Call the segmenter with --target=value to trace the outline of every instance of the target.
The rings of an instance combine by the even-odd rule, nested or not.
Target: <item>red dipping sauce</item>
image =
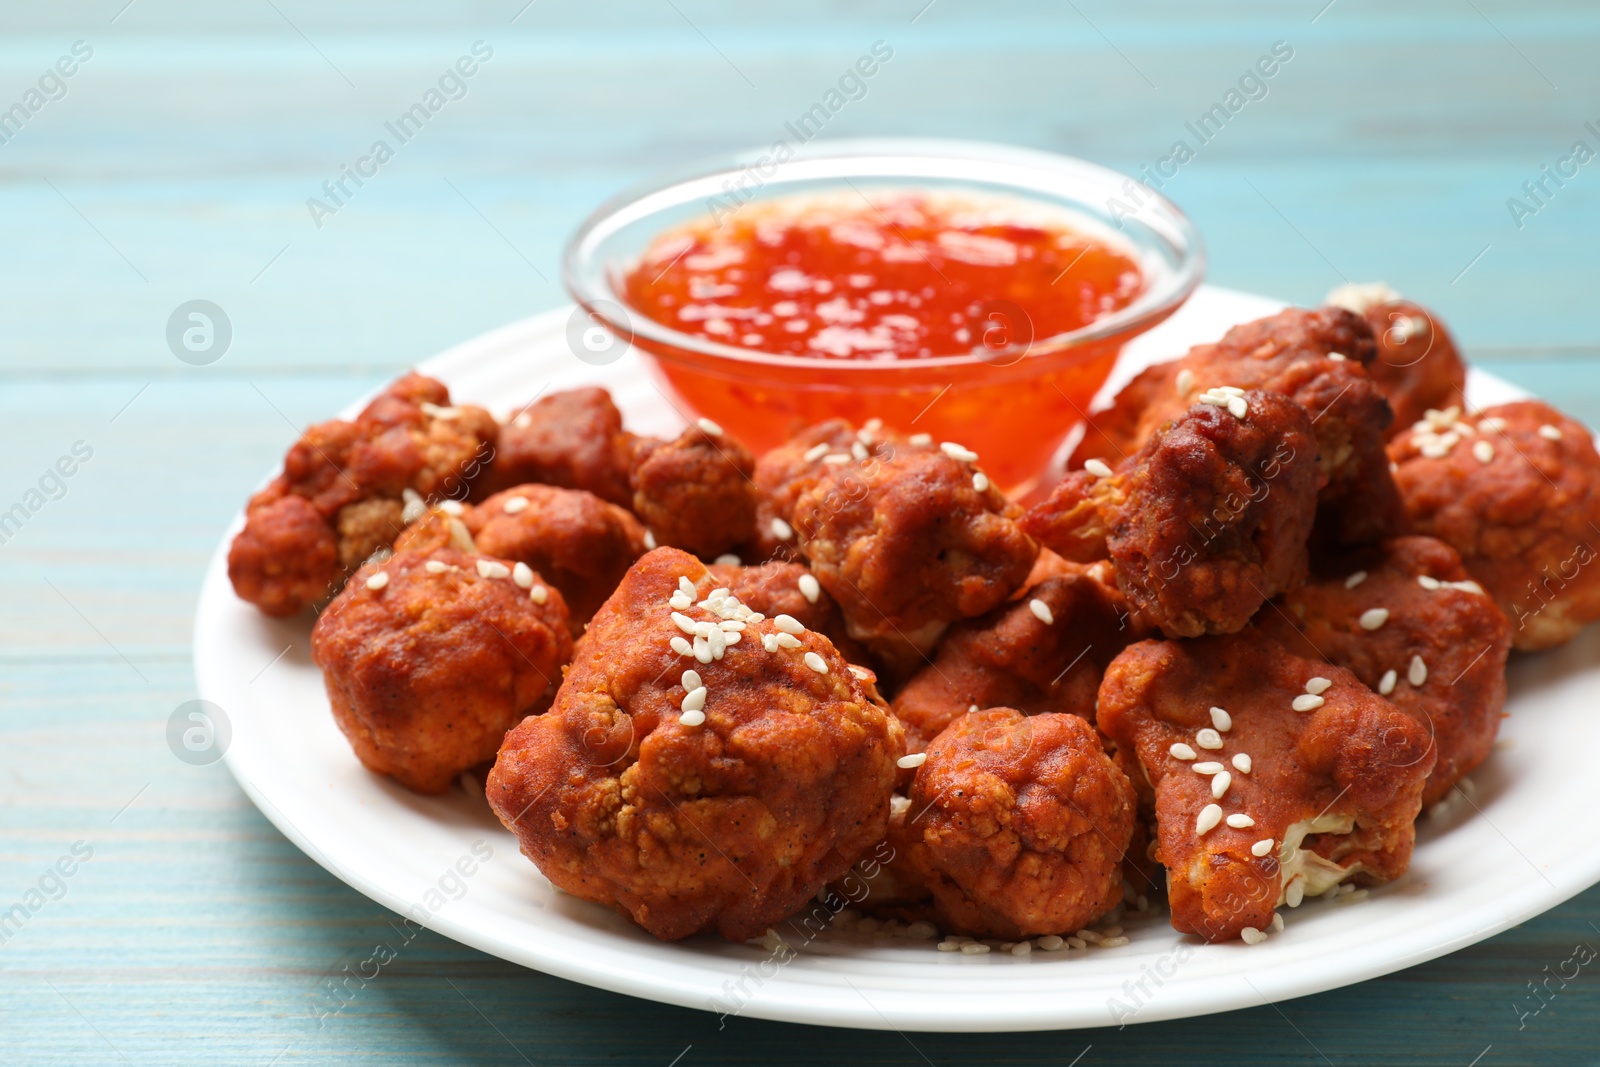
[[[1105,380],[1127,335],[1067,343],[1053,341],[1130,305],[1147,284],[1132,254],[1105,237],[1075,229],[1065,212],[1019,199],[874,189],[872,200],[854,191],[756,201],[720,221],[667,231],[656,238],[618,286],[632,312],[703,342],[761,354],[745,361],[636,338],[636,344],[656,357],[667,382],[695,412],[713,418],[760,453],[814,422],[837,415],[859,424],[876,417],[903,434],[924,432],[975,449],[993,481],[1011,491],[1028,490]]]

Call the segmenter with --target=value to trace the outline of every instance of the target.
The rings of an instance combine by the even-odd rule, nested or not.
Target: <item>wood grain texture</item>
[[[1277,40],[1295,57],[1167,187],[1208,236],[1213,281],[1305,303],[1344,279],[1384,278],[1441,310],[1474,360],[1600,425],[1600,336],[1592,311],[1600,214],[1600,162],[1584,167],[1518,228],[1505,202],[1600,122],[1600,12],[1589,2],[1307,0],[977,5],[968,0],[738,3],[721,0],[389,2],[69,0],[0,10],[0,110],[14,102],[77,40],[95,54],[0,152],[0,496],[6,508],[79,440],[95,454],[0,553],[0,899],[18,899],[78,840],[94,855],[0,952],[0,1058],[9,1064],[420,1064],[1055,1063],[1596,1063],[1600,978],[1586,971],[1519,1031],[1515,1004],[1581,940],[1600,946],[1600,889],[1490,941],[1418,968],[1333,993],[1206,1019],[1088,1032],[976,1037],[854,1032],[733,1020],[622,998],[523,970],[424,932],[337,1017],[317,1018],[317,983],[393,931],[389,914],[318,868],[264,821],[221,768],[178,763],[162,737],[167,715],[194,692],[188,651],[195,592],[223,525],[296,431],[417,360],[468,336],[561,303],[558,252],[576,222],[609,194],[660,169],[771,140],[877,39],[896,54],[827,134],[966,136],[1065,151],[1129,170],[1154,161]],[[470,87],[319,229],[304,203],[477,40],[495,48]],[[164,324],[177,303],[202,296],[224,306],[236,331],[229,354],[212,367],[186,367],[165,348]]]

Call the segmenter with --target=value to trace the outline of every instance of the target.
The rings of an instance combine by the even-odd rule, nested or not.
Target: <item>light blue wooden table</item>
[[[1530,198],[1523,189],[1583,140],[1600,151],[1600,9],[1581,0],[1281,0],[1199,5],[1179,1],[981,4],[966,0],[735,4],[725,0],[380,2],[131,0],[16,1],[0,9],[0,109],[23,105],[0,134],[0,506],[40,504],[0,549],[0,907],[39,891],[40,908],[0,946],[0,1061],[9,1064],[618,1063],[689,1067],[717,1063],[1420,1063],[1445,1065],[1600,1062],[1600,976],[1587,970],[1520,1029],[1515,1005],[1579,941],[1600,945],[1600,890],[1483,944],[1415,969],[1333,993],[1206,1019],[1091,1032],[971,1037],[849,1032],[735,1020],[635,1001],[528,972],[426,933],[337,1019],[315,1019],[318,978],[389,932],[390,915],[307,860],[253,809],[222,767],[180,763],[165,742],[167,716],[193,693],[189,625],[202,568],[230,515],[302,425],[450,343],[560,303],[557,251],[577,220],[609,193],[655,170],[772,139],[878,40],[895,54],[826,133],[970,136],[1069,152],[1128,170],[1153,163],[1277,41],[1294,56],[1167,186],[1210,240],[1213,282],[1306,302],[1344,279],[1385,279],[1441,310],[1474,360],[1600,425],[1599,161]],[[453,100],[317,226],[306,205],[478,41],[493,52]],[[164,338],[172,310],[194,298],[220,304],[233,324],[227,355],[207,367],[180,363]],[[76,446],[93,454],[59,482],[46,473]]]

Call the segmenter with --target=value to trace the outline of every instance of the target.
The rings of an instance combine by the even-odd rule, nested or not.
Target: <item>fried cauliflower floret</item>
[[[586,491],[530,483],[495,494],[470,510],[464,521],[479,550],[487,555],[526,564],[563,594],[573,632],[576,637],[600,605],[609,597],[633,562],[645,552],[644,529],[631,513]]]
[[[1108,411],[1095,414],[1070,464],[1079,468],[1092,457],[1112,464],[1134,453],[1166,423],[1180,416],[1202,393],[1220,386],[1274,391],[1296,400],[1311,416],[1325,482],[1319,496],[1318,539],[1339,544],[1367,543],[1402,532],[1403,510],[1388,469],[1383,445],[1393,417],[1383,394],[1367,372],[1378,348],[1365,320],[1339,307],[1314,310],[1293,309],[1231,329],[1219,342],[1195,347],[1183,358],[1146,369],[1117,397]]]
[[[751,477],[756,462],[745,447],[705,419],[668,443],[649,442],[638,445],[631,474],[633,510],[658,544],[680,548],[708,559],[728,552],[754,537],[758,494]]]
[[[780,615],[789,615],[806,627],[827,637],[851,665],[870,666],[871,661],[867,649],[849,635],[838,605],[803,564],[771,561],[756,566],[713,564],[708,567],[719,586],[727,588],[734,597],[754,611],[773,619]]]
[[[1434,764],[1435,748],[1425,727],[1366,688],[1351,671],[1294,655],[1255,632],[1182,641],[1150,641],[1130,646],[1109,666],[1099,696],[1098,721],[1130,778],[1155,807],[1159,860],[1166,866],[1173,927],[1213,942],[1263,934],[1281,903],[1292,907],[1347,880],[1373,885],[1399,877],[1409,865],[1423,786]]]
[[[1121,865],[1133,831],[1135,793],[1125,774],[1107,757],[1092,726],[1077,716],[1051,713],[1027,716],[1014,709],[998,708],[961,716],[934,739],[912,785],[904,831],[911,864],[924,878],[940,926],[948,932],[1014,939],[1076,931],[1122,900]]]
[[[528,856],[555,885],[578,897],[612,907],[665,941],[709,930],[732,940],[749,939],[794,912],[883,838],[902,736],[894,716],[821,635],[751,618],[750,610],[714,588],[715,579],[697,559],[682,551],[662,547],[639,560],[595,617],[549,713],[526,720],[507,736],[486,787],[490,803]]]
[[[1427,537],[1404,537],[1343,557],[1334,572],[1285,595],[1273,609],[1261,612],[1255,624],[1299,657],[1325,660],[1352,671],[1363,683],[1421,722],[1437,749],[1436,764],[1421,797],[1425,806],[1442,799],[1459,779],[1487,759],[1497,736],[1506,695],[1505,668],[1510,646],[1510,629],[1502,612],[1464,569],[1456,552],[1444,543]]]
[[[637,437],[623,430],[622,416],[607,390],[599,387],[587,387],[551,393],[526,406],[498,428],[494,461],[475,495],[479,498],[523,484],[536,483],[587,491],[611,503],[631,508],[633,495],[628,478]]]
[[[318,620],[312,634],[312,659],[321,669],[336,721],[362,763],[371,771],[392,776],[408,789],[427,794],[443,793],[464,770],[493,758],[507,730],[526,716],[543,711],[551,702],[572,649],[565,606],[558,592],[546,588],[535,575],[527,586],[513,578],[511,562],[470,555],[448,547],[425,551],[402,550],[383,562],[364,565]]]
[[[862,433],[865,440],[858,440],[858,431],[844,419],[831,419],[807,428],[783,444],[768,451],[757,460],[753,476],[758,493],[758,507],[756,528],[752,544],[746,548],[747,558],[793,560],[800,556],[795,530],[795,505],[802,493],[814,486],[833,461],[824,461],[827,456],[852,457],[852,446],[859,444],[863,448],[873,444],[873,455],[883,452],[871,432]]]
[[[1316,512],[1320,474],[1310,418],[1299,404],[1275,392],[1252,391],[1226,397],[1224,403],[1201,402],[1152,435],[1138,452],[1107,477],[1088,470],[1073,472],[1024,521],[1024,529],[1063,557],[1085,561],[1108,557],[1115,563],[1118,586],[1137,609],[1172,637],[1238,632],[1267,599],[1304,581],[1307,570],[1307,544]]]
[[[953,445],[945,449],[881,442],[831,463],[822,455],[815,477],[807,477],[793,504],[793,523],[800,549],[823,588],[839,603],[851,634],[868,645],[895,673],[918,667],[950,622],[979,615],[1002,603],[1027,577],[1039,548],[1017,525],[1022,511],[989,482],[967,452]]]
[[[1513,647],[1524,650],[1546,649],[1566,642],[1587,623],[1600,618],[1600,567],[1594,566],[1600,521],[1600,460],[1588,429],[1541,401],[1518,401],[1462,416],[1456,408],[1433,411],[1392,441],[1390,448],[1413,531],[1445,541],[1460,554],[1466,570],[1490,593],[1510,621]]]
[[[310,427],[286,454],[282,475],[247,505],[245,526],[229,550],[229,571],[236,593],[270,615],[290,615],[335,593],[343,579],[373,553],[389,547],[404,525],[408,499],[463,497],[488,459],[495,430],[492,417],[480,407],[450,406],[449,392],[441,382],[412,373],[389,386],[352,421],[335,420]],[[326,550],[330,538],[335,548],[331,561]],[[316,521],[326,527],[326,535],[314,529]]]
[[[918,752],[951,723],[973,708],[1011,707],[1029,715],[1066,712],[1093,722],[1095,698],[1105,666],[1129,643],[1149,637],[1149,628],[1131,615],[1127,602],[1111,583],[1108,565],[1061,564],[1067,573],[1044,579],[1014,599],[975,619],[954,624],[939,645],[933,661],[911,678],[894,697],[891,706],[906,728],[908,752]]]
[[[1442,410],[1461,401],[1467,378],[1466,366],[1444,324],[1425,307],[1404,299],[1386,285],[1343,285],[1329,294],[1327,303],[1361,315],[1372,329],[1377,345],[1377,356],[1366,366],[1369,374],[1387,398],[1396,416],[1389,433],[1391,437],[1422,417],[1429,408]]]

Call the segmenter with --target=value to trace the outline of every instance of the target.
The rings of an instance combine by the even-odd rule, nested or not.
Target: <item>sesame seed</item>
[[[1296,876],[1290,882],[1285,891],[1285,902],[1289,908],[1298,908],[1303,903],[1305,888],[1304,881],[1300,876]]]
[[[788,614],[778,614],[773,621],[775,626],[780,630],[790,634],[800,634],[805,632],[805,626]]]
[[[1297,696],[1292,702],[1292,708],[1298,712],[1305,712],[1314,710],[1323,706],[1325,702],[1323,697],[1308,693]]]
[[[647,550],[655,550],[658,546],[656,539],[652,531],[647,528],[644,532],[643,541]]]
[[[1084,469],[1097,478],[1102,478],[1111,476],[1113,472],[1112,468],[1102,460],[1097,458],[1092,458],[1084,462]]]
[[[691,727],[696,727],[702,725],[705,721],[706,716],[703,710],[695,709],[684,710],[680,715],[679,722],[682,726]]]
[[[452,499],[446,499],[437,506],[449,516],[461,516],[464,512],[464,506],[459,502]]]
[[[1233,724],[1231,717],[1227,711],[1222,708],[1213,706],[1209,710],[1212,721],[1216,729],[1222,733],[1231,730]]]
[[[441,574],[446,572],[449,568],[447,564],[437,560],[430,560],[425,563],[425,568],[429,573],[436,574]]]
[[[727,645],[727,635],[718,628],[711,628],[705,635],[713,658],[719,660],[723,658]]]
[[[1247,753],[1238,753],[1232,757],[1231,762],[1235,768],[1239,772],[1247,774],[1251,772],[1253,764],[1252,759]]]
[[[819,654],[813,651],[808,651],[804,657],[804,662],[808,668],[820,674],[827,674],[829,671],[828,665]]]
[[[955,442],[942,442],[939,447],[947,455],[962,462],[975,462],[978,458],[978,454]]]
[[[1032,950],[1032,943],[1028,941],[1024,941],[1016,944],[1010,949],[1010,953],[1014,956],[1022,956],[1029,955]]]
[[[969,705],[968,710],[968,714],[976,714],[980,710],[980,706],[974,703]]]
[[[1494,447],[1488,441],[1480,440],[1474,443],[1472,450],[1474,457],[1484,464],[1490,463],[1493,459],[1495,455]]]
[[[803,459],[808,462],[814,462],[829,452],[832,446],[827,442],[822,442],[808,449],[803,455]]]
[[[1345,354],[1336,352],[1331,352],[1327,354],[1327,359],[1337,362],[1346,361],[1348,357]]]
[[[800,576],[797,581],[798,588],[808,602],[814,604],[818,602],[821,594],[821,589],[819,581],[815,576],[808,573]]]
[[[674,611],[671,616],[672,620],[677,627],[686,634],[692,636],[697,633],[697,629],[695,621],[678,611]]]
[[[389,575],[383,571],[379,571],[369,576],[366,582],[366,587],[370,590],[376,591],[384,588],[389,582]]]
[[[1284,928],[1284,921],[1281,915],[1275,911],[1272,920],[1272,929],[1277,932],[1282,932]]]
[[[1245,944],[1253,946],[1264,942],[1268,939],[1268,935],[1259,929],[1252,927],[1244,927],[1241,931],[1241,938]]]
[[[1066,943],[1064,939],[1058,935],[1047,935],[1037,939],[1037,943],[1039,948],[1046,951],[1056,951],[1062,948]]]
[[[511,575],[511,569],[504,564],[494,560],[479,559],[476,564],[477,574],[486,579],[503,579]]]
[[[846,664],[849,670],[857,679],[865,680],[872,676],[872,673],[866,669],[853,664]]]
[[[534,572],[525,562],[517,561],[512,568],[512,577],[515,584],[524,589],[531,589],[534,579]]]
[[[1270,838],[1260,840],[1253,844],[1251,848],[1252,854],[1258,857],[1263,857],[1269,853],[1273,848],[1275,844],[1274,839]]]
[[[692,654],[692,647],[684,637],[680,636],[673,636],[668,644],[677,654],[687,656]]]
[[[742,563],[741,557],[735,554],[727,553],[718,556],[713,561],[715,565],[730,566],[740,566]]]
[[[737,632],[743,631],[746,627],[746,623],[737,619],[726,619],[717,623],[717,628],[730,635]]]
[[[1481,431],[1494,432],[1499,432],[1504,430],[1507,424],[1505,419],[1497,416],[1489,416],[1479,420],[1478,426]]]
[[[1476,594],[1483,595],[1484,591],[1481,585],[1475,581],[1469,580],[1459,581],[1444,583],[1447,587]]]
[[[1213,391],[1208,391],[1198,396],[1198,402],[1202,404],[1213,406],[1225,406],[1229,398],[1222,394],[1219,394]]]
[[[914,447],[927,447],[932,445],[932,435],[927,433],[919,433],[908,438],[908,444]]]
[[[987,475],[980,471],[974,474],[972,480],[972,485],[975,491],[982,493],[987,492],[990,487],[990,481]]]
[[[693,606],[694,602],[691,598],[679,593],[671,597],[668,602],[670,607],[678,611],[684,611]]]
[[[781,632],[775,635],[772,635],[776,646],[780,648],[793,649],[802,647],[803,643],[795,636],[786,632]]]
[[[779,647],[777,642],[773,635],[767,634],[761,635],[764,650],[770,653],[774,653],[778,651]]]
[[[1196,834],[1202,836],[1215,828],[1222,820],[1222,810],[1219,805],[1212,803],[1205,806],[1198,815],[1196,825]]]
[[[1207,761],[1194,763],[1191,768],[1197,773],[1204,775],[1212,775],[1221,773],[1225,768],[1221,762]]]
[[[770,524],[770,531],[776,539],[784,541],[790,540],[794,533],[792,526],[782,518],[774,517]]]
[[[1420,687],[1427,681],[1428,671],[1425,663],[1419,655],[1414,655],[1409,665],[1407,679],[1413,687]]]
[[[1242,420],[1248,415],[1248,403],[1241,397],[1232,397],[1227,403],[1228,411],[1237,418]]]
[[[1387,622],[1390,612],[1384,608],[1373,608],[1365,611],[1361,614],[1358,621],[1362,629],[1369,631],[1374,631],[1380,628]]]
[[[1368,577],[1368,572],[1361,570],[1350,575],[1345,581],[1345,589],[1352,589],[1362,583]]]
[[[680,706],[682,711],[686,712],[703,710],[708,694],[708,690],[704,685],[700,685],[688,693]]]
[[[711,436],[721,436],[724,432],[718,424],[708,418],[702,417],[697,420],[697,426],[705,433]]]
[[[1438,590],[1442,584],[1440,580],[1427,575],[1419,575],[1417,578],[1418,584],[1423,588],[1431,591]]]
[[[1051,625],[1054,621],[1053,614],[1049,606],[1039,598],[1032,598],[1029,602],[1029,610],[1037,619],[1047,625]]]
[[[1198,731],[1195,738],[1196,744],[1201,748],[1209,750],[1220,750],[1223,746],[1223,741],[1220,735],[1215,729],[1205,728]]]
[[[938,943],[936,947],[939,952],[957,952],[961,947],[959,943],[953,941],[945,940]]]
[[[530,599],[537,605],[545,605],[548,599],[548,591],[546,587],[540,584],[535,584],[530,590]]]
[[[1185,743],[1179,742],[1170,746],[1169,751],[1170,755],[1177,759],[1187,761],[1193,760],[1197,758],[1197,753],[1192,747]]]
[[[403,523],[410,524],[426,514],[427,508],[425,501],[414,489],[406,488],[401,491],[404,504],[401,517]]]
[[[709,664],[715,658],[711,649],[708,639],[702,636],[696,636],[693,640],[693,650],[696,660],[703,664]]]
[[[693,597],[697,594],[696,585],[685,576],[679,576],[678,590],[685,595]]]
[[[423,413],[437,419],[451,420],[459,417],[461,413],[459,409],[451,406],[443,406],[424,401],[417,406]]]
[[[1212,778],[1211,791],[1214,798],[1220,799],[1224,796],[1231,785],[1232,777],[1228,771],[1223,771]]]
[[[1239,813],[1228,815],[1225,822],[1229,827],[1237,829],[1246,829],[1255,826],[1255,821],[1250,815]]]
[[[890,812],[891,816],[904,814],[911,807],[911,802],[908,797],[893,795],[890,799]]]
[[[897,766],[902,769],[912,769],[920,767],[926,760],[927,756],[926,752],[905,755],[897,760]]]
[[[698,672],[692,669],[688,669],[683,672],[680,679],[680,683],[686,691],[691,692],[695,689],[702,687],[702,682],[701,677]]]
[[[852,443],[850,450],[851,456],[858,461],[864,461],[869,458],[870,454],[864,444],[858,441]]]
[[[731,646],[739,643],[742,639],[742,633],[735,631],[730,632],[726,632],[725,641],[725,646]]]
[[[1386,696],[1391,694],[1396,686],[1398,678],[1396,670],[1387,670],[1381,678],[1378,687],[1378,691],[1380,695]]]
[[[530,505],[530,501],[525,497],[517,496],[506,500],[503,506],[504,513],[510,515],[514,515],[526,510]]]
[[[823,462],[832,465],[841,465],[849,463],[851,458],[847,453],[831,453],[823,457]]]
[[[1538,432],[1541,437],[1551,441],[1560,441],[1563,435],[1560,429],[1550,424],[1544,424],[1539,427]]]
[[[1314,695],[1319,695],[1327,691],[1332,685],[1331,680],[1321,676],[1317,676],[1308,680],[1305,685],[1305,692]]]
[[[959,949],[960,953],[964,955],[971,955],[986,954],[991,951],[991,947],[985,944],[973,942],[962,944]]]
[[[1181,397],[1187,396],[1193,387],[1195,379],[1192,370],[1183,367],[1176,376],[1175,383],[1177,394]]]

